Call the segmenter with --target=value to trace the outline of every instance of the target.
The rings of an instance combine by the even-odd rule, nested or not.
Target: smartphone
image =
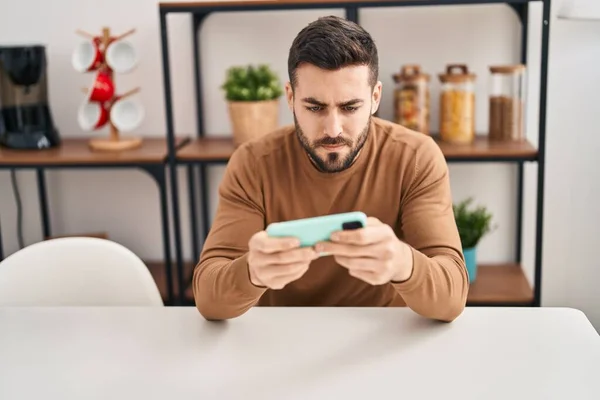
[[[266,229],[267,234],[271,237],[294,237],[299,239],[301,247],[313,246],[318,242],[330,240],[330,236],[333,232],[343,230],[358,229],[366,226],[367,220],[367,216],[362,212],[350,212],[300,219],[269,224]]]

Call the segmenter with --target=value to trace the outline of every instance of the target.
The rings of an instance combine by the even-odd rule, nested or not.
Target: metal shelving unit
[[[550,19],[550,0],[321,0],[251,0],[246,1],[210,2],[175,2],[159,3],[167,139],[169,143],[168,163],[170,167],[171,189],[173,209],[176,262],[179,288],[187,286],[183,271],[184,261],[182,255],[178,191],[179,187],[176,172],[177,166],[186,164],[188,176],[193,256],[196,262],[200,253],[200,236],[198,232],[196,188],[196,171],[199,175],[201,212],[204,238],[210,229],[210,222],[207,180],[207,170],[211,165],[226,164],[234,148],[231,140],[206,138],[204,123],[204,101],[201,94],[203,85],[200,67],[200,44],[198,36],[200,28],[208,16],[214,13],[241,11],[247,12],[273,10],[344,9],[348,19],[359,23],[359,10],[373,8],[419,6],[505,4],[513,9],[519,18],[522,27],[521,48],[521,62],[527,65],[527,52],[529,3],[542,3],[541,56],[540,75],[538,149],[527,143],[516,145],[495,145],[485,140],[479,140],[471,146],[463,147],[454,146],[439,142],[448,162],[471,162],[475,163],[496,162],[516,164],[518,170],[516,228],[515,236],[516,250],[514,262],[482,269],[487,276],[481,280],[490,288],[473,285],[472,291],[475,297],[469,301],[474,305],[506,305],[541,306],[542,247],[545,163],[546,111],[548,60]],[[172,95],[167,28],[167,16],[171,13],[186,13],[192,15],[192,25],[197,121],[197,137],[179,150],[175,150]],[[535,266],[533,290],[529,288],[521,269],[522,253],[524,165],[528,162],[537,163],[537,193],[535,227]],[[180,290],[180,300],[185,303],[185,291]],[[503,281],[494,287],[494,279]]]

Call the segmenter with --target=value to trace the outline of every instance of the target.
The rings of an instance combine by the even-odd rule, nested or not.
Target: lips
[[[345,145],[341,144],[337,144],[339,145],[322,145],[322,147],[328,150],[333,150],[340,149]]]

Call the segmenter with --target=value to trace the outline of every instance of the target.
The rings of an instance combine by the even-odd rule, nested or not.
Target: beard
[[[334,138],[326,136],[311,143],[302,130],[298,122],[294,111],[293,114],[296,134],[301,144],[312,161],[321,172],[333,173],[345,170],[352,165],[365,143],[368,135],[371,121],[371,114],[366,125],[357,138],[355,142],[342,136]],[[344,145],[350,147],[350,151],[344,158],[337,152],[329,152],[324,159],[317,152],[318,148],[324,145],[332,146],[337,145]]]

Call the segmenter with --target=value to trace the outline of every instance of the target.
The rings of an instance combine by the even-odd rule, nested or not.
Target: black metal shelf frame
[[[175,134],[174,129],[171,78],[167,28],[167,15],[171,13],[187,13],[192,15],[192,28],[197,127],[197,137],[205,137],[204,114],[202,91],[203,82],[200,70],[200,47],[199,34],[202,24],[209,15],[217,12],[324,9],[344,9],[348,19],[359,23],[359,9],[391,7],[422,6],[504,4],[512,8],[517,15],[522,27],[520,59],[523,64],[527,64],[527,52],[529,3],[542,3],[541,51],[539,105],[538,153],[535,157],[448,157],[447,162],[499,162],[517,164],[517,185],[516,242],[515,261],[521,263],[522,257],[523,207],[524,167],[525,162],[537,162],[537,194],[535,228],[534,306],[541,306],[542,250],[544,194],[547,84],[551,0],[424,0],[338,1],[326,0],[321,2],[306,2],[282,3],[278,2],[252,3],[221,3],[159,4],[163,71],[164,97],[167,139],[169,143],[168,163],[170,167],[171,189],[174,225],[176,267],[178,271],[179,287],[186,287],[186,283],[182,279],[183,260],[181,246],[180,218],[178,198],[178,183],[176,172],[178,164],[187,166],[193,256],[195,262],[199,259],[200,249],[196,205],[196,181],[200,182],[200,200],[204,239],[210,230],[207,172],[211,165],[227,163],[227,159],[194,161],[177,159],[174,147]],[[184,302],[184,290],[180,290],[180,302]],[[195,175],[198,167],[199,180]]]
[[[43,236],[47,237],[51,236],[51,227],[47,191],[45,179],[45,170],[66,169],[75,170],[88,169],[98,170],[101,169],[140,169],[150,175],[155,182],[159,190],[163,246],[166,277],[167,281],[167,304],[171,304],[178,300],[175,297],[174,283],[172,272],[171,240],[170,235],[168,201],[168,191],[166,175],[166,162],[106,163],[65,163],[30,163],[0,164],[0,170],[35,170],[37,179],[40,210],[42,225]],[[0,261],[3,261],[3,247],[1,235],[0,236]]]

